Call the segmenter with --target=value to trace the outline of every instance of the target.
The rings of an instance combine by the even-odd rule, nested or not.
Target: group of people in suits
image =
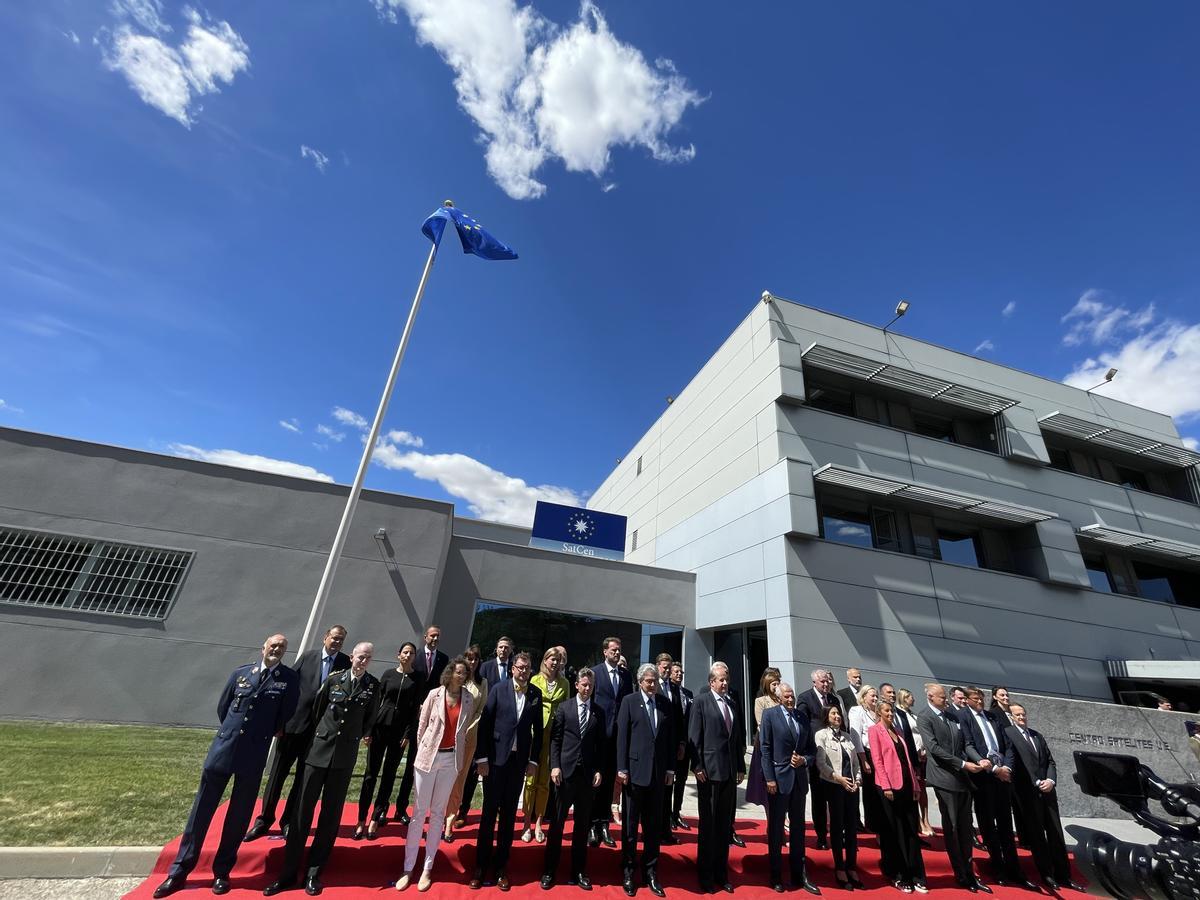
[[[524,808],[523,841],[546,842],[540,886],[547,891],[557,884],[567,819],[572,823],[568,884],[590,891],[589,850],[601,844],[614,847],[611,808],[619,792],[623,890],[631,898],[641,886],[664,898],[658,867],[661,844],[677,842],[673,830],[691,828],[680,816],[684,781],[693,775],[699,800],[696,876],[701,893],[734,892],[729,869],[730,845],[746,846],[733,830],[737,787],[747,776],[742,713],[725,662],[712,664],[706,688],[694,694],[683,686],[683,666],[664,653],[630,673],[616,636],[602,641],[600,662],[567,675],[566,649],[549,647],[535,676],[532,657],[503,636],[486,662],[476,645],[453,659],[439,649],[440,629],[431,625],[420,643],[403,643],[395,666],[378,679],[368,671],[375,648],[365,641],[342,653],[348,631],[339,624],[327,629],[320,647],[300,654],[291,668],[282,664],[288,641],[281,633],[266,638],[256,662],[235,669],[220,695],[216,733],[176,858],[154,897],[162,898],[184,887],[228,782],[234,785],[213,866],[213,894],[226,894],[240,843],[260,839],[272,829],[287,775],[296,772],[280,821],[285,842],[281,868],[263,893],[268,897],[302,885],[308,896],[319,895],[361,744],[369,747],[354,838],[372,840],[386,823],[399,762],[407,760],[396,803],[397,819],[408,828],[396,889],[429,890],[438,849],[461,826],[479,778],[484,787],[471,889],[491,884],[506,892],[518,808]],[[980,690],[926,685],[924,707],[914,713],[912,695],[884,683],[877,692],[851,669],[851,694],[834,692],[831,673],[817,669],[810,689],[799,693],[769,669],[754,708],[757,732],[750,774],[761,786],[766,807],[771,888],[785,892],[784,855],[792,888],[820,894],[809,874],[805,845],[809,796],[818,849],[832,849],[836,881],[845,889],[863,887],[857,871],[858,798],[871,791],[875,803],[864,820],[880,837],[882,873],[903,892],[925,892],[920,796],[932,786],[941,811],[947,852],[959,884],[970,891],[991,891],[973,872],[973,806],[997,882],[1033,888],[1016,861],[1013,814],[1047,887],[1072,887],[1054,791],[1056,770],[1046,741],[1028,726],[1027,712],[999,687],[985,712]],[[250,823],[273,737],[277,744],[258,817]],[[417,873],[423,835],[426,858]]]

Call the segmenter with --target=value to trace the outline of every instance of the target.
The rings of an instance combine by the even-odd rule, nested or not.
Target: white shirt
[[[869,750],[868,729],[879,721],[867,709],[861,706],[853,706],[848,713],[849,729],[857,734],[859,738],[859,742],[864,750]]]

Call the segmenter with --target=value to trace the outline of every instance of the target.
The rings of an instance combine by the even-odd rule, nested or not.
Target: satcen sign
[[[536,507],[530,546],[588,557],[623,560],[627,520],[624,516],[539,501]]]

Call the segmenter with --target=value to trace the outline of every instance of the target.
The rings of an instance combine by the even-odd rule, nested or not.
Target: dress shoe
[[[674,834],[668,831],[663,834],[660,840],[660,844],[665,845],[675,845],[679,844],[679,840],[674,835]]]
[[[542,876],[540,883],[541,889],[549,891],[554,885],[554,877],[548,874]]]
[[[817,887],[806,874],[802,879],[795,882],[800,888],[808,893],[815,895],[821,895],[820,887]]]
[[[616,843],[610,833],[609,827],[606,823],[601,830],[601,842],[608,847],[615,847]]]
[[[734,893],[734,887],[731,883],[727,882],[720,886],[721,890],[727,893]]]
[[[982,882],[978,879],[975,879],[974,885],[976,890],[983,893],[992,894],[993,890],[987,885]]]
[[[185,885],[186,881],[186,877],[172,877],[168,876],[155,890],[153,896],[155,899],[166,897],[182,889]]]
[[[818,838],[816,841],[815,848],[818,850],[827,850],[829,849],[827,841],[825,838]]]
[[[1051,891],[1055,891],[1059,890],[1059,885],[1057,881],[1051,877],[1043,878],[1043,885]]]
[[[661,898],[666,896],[665,890],[661,886],[656,876],[651,876],[647,882],[647,886],[654,895]]]
[[[483,873],[481,869],[477,868],[476,867],[468,884],[469,889],[477,890],[482,887],[483,879]]]
[[[960,887],[965,890],[971,893],[977,893],[977,888],[975,882],[960,882]]]
[[[229,892],[231,888],[228,878],[224,877],[216,877],[211,887],[211,892],[215,895],[223,895]]]
[[[293,879],[280,879],[269,885],[263,891],[264,896],[272,896],[291,889],[296,885]]]
[[[682,819],[680,815],[676,814],[672,816],[672,827],[679,830],[691,830],[691,826]]]
[[[323,885],[317,876],[311,876],[306,879],[304,887],[305,893],[309,896],[317,896],[321,894],[323,890]]]
[[[589,829],[588,838],[588,847],[594,847],[598,846],[600,842],[599,829],[595,826]]]
[[[243,842],[250,842],[267,835],[270,829],[270,824],[257,818],[243,838]]]
[[[778,893],[784,893],[785,889],[782,883],[776,882],[772,884],[772,890]]]
[[[498,872],[496,878],[496,885],[499,890],[503,892],[509,891],[511,886],[508,876],[505,872]]]
[[[916,880],[913,884],[914,891],[919,894],[929,894],[929,889],[924,881]]]
[[[636,896],[636,888],[632,879],[633,878],[626,878],[623,882],[623,889],[625,894],[630,897]]]
[[[730,839],[730,845],[742,848],[746,847],[745,841],[736,833],[732,833]]]
[[[426,869],[422,873],[418,882],[418,892],[426,892],[431,888],[433,883],[430,870]]]
[[[588,875],[581,873],[570,878],[569,884],[576,886],[585,891],[592,891],[592,883]]]
[[[410,885],[412,876],[411,873],[405,872],[395,883],[395,889],[398,891],[403,891]]]
[[[865,886],[855,871],[848,871],[847,876],[848,882],[853,889],[858,890],[864,890]]]
[[[402,812],[398,817],[399,823],[406,826],[410,823],[410,816],[406,812]]]
[[[983,842],[979,837],[974,837],[972,843],[975,850],[983,851],[987,849],[986,848]]]
[[[1084,892],[1088,891],[1086,887],[1069,879],[1064,886],[1074,891]]]

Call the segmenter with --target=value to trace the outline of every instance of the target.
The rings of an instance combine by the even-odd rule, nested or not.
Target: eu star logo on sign
[[[627,517],[598,511],[538,501],[529,546],[596,558],[623,560],[626,536]]]

